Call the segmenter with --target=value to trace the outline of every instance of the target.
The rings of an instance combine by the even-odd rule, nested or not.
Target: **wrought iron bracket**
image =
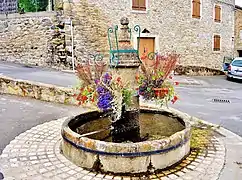
[[[116,25],[113,29],[112,27],[108,28],[108,38],[110,50],[110,65],[114,66],[117,65],[118,65],[120,58],[120,54],[128,54],[130,53],[137,54],[138,60],[139,60],[141,64],[142,62],[139,57],[139,51],[140,39],[141,29],[139,25],[135,25],[134,27],[134,31],[138,34],[137,39],[137,49],[131,48],[133,49],[121,49],[119,48],[118,31],[118,26]],[[132,43],[132,30],[130,27],[128,30],[129,35],[129,39]],[[114,37],[111,35],[114,34]]]

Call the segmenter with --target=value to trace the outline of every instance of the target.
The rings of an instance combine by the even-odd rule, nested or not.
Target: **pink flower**
[[[121,82],[121,77],[118,77],[117,80],[117,82]]]

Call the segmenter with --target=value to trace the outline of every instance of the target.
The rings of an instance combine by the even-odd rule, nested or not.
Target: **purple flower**
[[[95,82],[95,83],[97,86],[100,82],[100,80],[96,79]]]
[[[111,102],[113,99],[112,94],[105,88],[101,86],[98,86],[96,90],[97,90],[98,96],[98,100],[97,104],[99,108],[100,109],[105,111],[111,108]]]
[[[108,72],[106,74],[105,72],[104,78],[106,79],[110,79],[111,76],[110,76]]]
[[[109,73],[105,73],[105,75],[103,77],[103,81],[104,83],[109,85],[112,78],[110,74]]]
[[[99,95],[98,101],[97,104],[99,108],[105,111],[111,108],[111,102],[113,99],[113,98],[110,92],[107,92],[104,94]]]
[[[106,92],[107,91],[106,88],[102,87],[103,86],[98,86],[96,90],[97,90],[98,94],[102,94]]]

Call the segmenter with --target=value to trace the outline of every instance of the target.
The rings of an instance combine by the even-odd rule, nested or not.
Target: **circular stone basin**
[[[77,165],[84,168],[89,169],[106,172],[119,173],[139,173],[163,169],[168,167],[182,160],[190,151],[190,124],[185,120],[185,116],[175,114],[162,110],[159,111],[155,110],[141,109],[140,118],[140,129],[141,137],[143,137],[144,141],[135,143],[130,142],[116,143],[111,142],[113,138],[109,137],[110,131],[109,129],[105,130],[110,124],[108,117],[103,113],[95,111],[81,114],[75,117],[69,118],[62,124],[62,138],[61,149],[65,157]],[[84,137],[80,135],[92,132],[102,130],[104,131]]]

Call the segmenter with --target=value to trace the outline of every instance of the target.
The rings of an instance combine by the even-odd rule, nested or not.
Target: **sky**
[[[241,6],[242,8],[242,0],[235,0],[235,4]]]

